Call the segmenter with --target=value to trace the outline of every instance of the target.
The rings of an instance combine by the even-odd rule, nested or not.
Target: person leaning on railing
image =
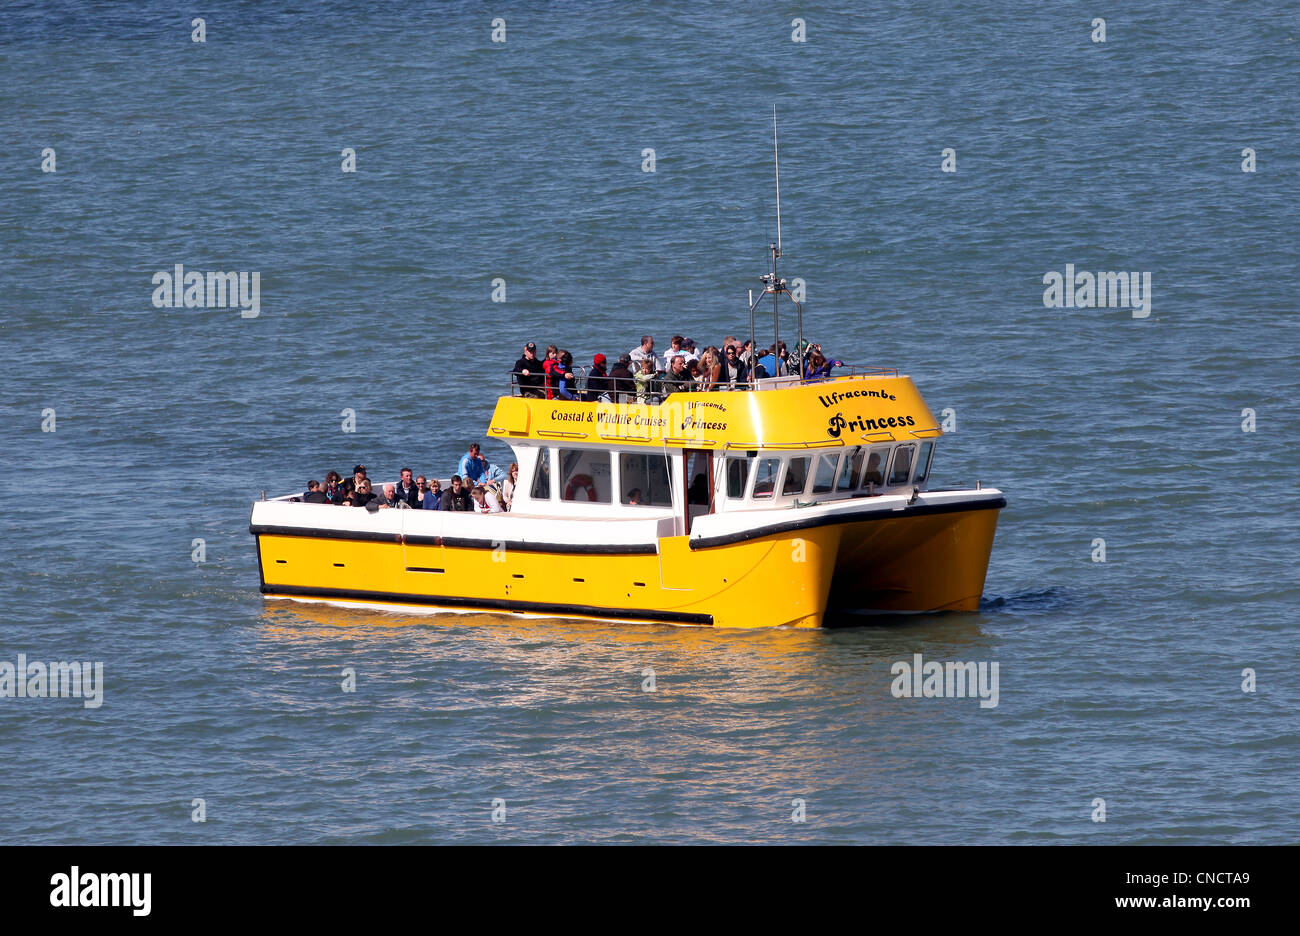
[[[490,464],[481,454],[481,446],[476,442],[470,442],[467,453],[460,458],[457,468],[457,474],[464,479],[466,485],[478,484],[490,476]]]
[[[547,346],[542,364],[544,375],[545,398],[549,400],[554,399],[555,395],[554,391],[558,382],[556,372],[560,367],[558,346],[551,344]]]
[[[541,397],[544,380],[543,363],[536,358],[536,344],[530,340],[524,347],[523,355],[517,361],[512,372],[512,378],[522,397]]]
[[[471,504],[470,511],[478,513],[493,513],[502,512],[502,508],[496,494],[481,485],[476,485],[471,490]]]
[[[687,391],[694,389],[694,383],[687,366],[685,357],[680,354],[671,358],[671,368],[659,381],[664,397],[674,392]]]
[[[578,401],[576,376],[573,371],[573,361],[571,353],[567,350],[560,350],[557,357],[558,367],[553,369],[551,375],[555,382],[554,394],[556,398],[573,401]]]
[[[808,356],[805,361],[803,377],[805,381],[816,381],[828,379],[832,376],[831,372],[834,367],[841,367],[845,366],[843,361],[829,359],[825,357],[819,344],[813,344],[808,349]]]

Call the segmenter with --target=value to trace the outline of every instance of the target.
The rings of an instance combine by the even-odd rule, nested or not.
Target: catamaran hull
[[[975,610],[980,599],[1000,507],[1006,503],[1000,498],[964,505],[906,507],[886,512],[845,511],[710,537],[667,536],[644,544],[511,543],[505,540],[427,537],[258,524],[256,509],[250,531],[256,536],[264,596],[340,603],[730,627],[822,627],[828,608],[903,611]]]
[[[843,529],[829,601],[831,608],[909,612],[918,611],[977,611],[981,598],[998,519],[998,509],[980,509],[852,524]]]

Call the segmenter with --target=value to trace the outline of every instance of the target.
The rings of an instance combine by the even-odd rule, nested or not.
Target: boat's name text
[[[826,395],[819,395],[818,399],[825,408],[829,408],[841,401],[858,397],[871,397],[895,401],[896,397],[884,390],[868,390],[864,389],[841,392],[836,392]]]
[[[870,430],[877,431],[893,428],[899,428],[916,425],[914,419],[911,415],[876,419],[864,419],[860,417],[850,420],[846,420],[840,411],[828,419],[827,434],[832,438],[838,438],[846,428],[849,432]]]

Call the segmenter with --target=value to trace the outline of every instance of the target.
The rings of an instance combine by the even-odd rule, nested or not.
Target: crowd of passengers
[[[746,389],[754,379],[800,374],[799,355],[791,355],[784,341],[756,352],[751,342],[727,336],[720,347],[711,345],[699,350],[694,339],[673,335],[669,349],[661,356],[656,353],[654,336],[644,335],[638,347],[619,356],[612,368],[607,368],[607,356],[597,352],[580,388],[571,353],[554,345],[547,346],[544,358],[539,358],[535,342],[528,342],[511,375],[522,396],[566,400],[654,403],[673,392]],[[805,381],[828,380],[834,367],[844,367],[843,362],[826,357],[820,345],[803,340],[799,345],[803,361],[802,376]]]
[[[695,340],[678,335],[672,337],[669,350],[661,357],[656,354],[654,337],[646,334],[637,348],[620,356],[611,370],[604,354],[597,353],[581,387],[574,372],[571,352],[548,345],[544,360],[538,359],[536,343],[529,341],[512,374],[523,396],[553,399],[623,402],[654,402],[674,392],[732,390],[749,386],[753,379],[799,373],[798,357],[791,355],[783,341],[755,353],[751,342],[726,336],[721,348],[711,345],[698,354]],[[323,483],[313,479],[296,501],[378,509],[419,509],[494,513],[510,511],[518,478],[518,463],[511,463],[505,471],[488,463],[477,443],[471,443],[445,490],[437,477],[430,480],[402,467],[399,481],[383,483],[376,491],[364,465],[354,466],[352,478],[343,479],[337,471],[328,471]],[[844,366],[842,361],[827,358],[819,345],[804,341],[798,345],[804,356],[803,379],[808,381],[828,379],[833,368]]]
[[[336,470],[327,472],[324,483],[310,479],[306,492],[292,500],[309,503],[364,507],[372,511],[380,509],[416,509],[496,513],[511,510],[520,467],[514,462],[505,470],[491,464],[483,457],[478,443],[471,443],[445,489],[437,477],[427,481],[425,475],[414,476],[411,468],[401,468],[399,481],[383,483],[377,489],[368,477],[365,465],[355,465],[351,478],[343,479]]]

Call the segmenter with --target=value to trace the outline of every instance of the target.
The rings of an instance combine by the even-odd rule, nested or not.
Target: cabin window
[[[744,456],[727,456],[726,461],[726,490],[728,499],[743,499],[745,486],[748,477],[749,467],[754,457],[754,453],[750,453]]]
[[[903,445],[896,448],[889,477],[889,485],[906,484],[911,471],[912,457],[916,446],[908,445]]]
[[[870,452],[862,482],[863,487],[870,483],[880,486],[884,481],[884,461],[888,453],[888,449],[878,449]]]
[[[672,495],[668,461],[667,456],[660,454],[621,453],[619,462],[620,474],[620,502],[624,505],[666,507],[672,506]]]
[[[611,502],[612,483],[609,452],[589,450],[559,450],[562,500],[583,503],[593,502],[607,504]]]
[[[840,453],[832,454],[824,454],[819,456],[815,473],[812,494],[830,493],[834,486]]]
[[[780,467],[780,458],[765,458],[759,460],[754,473],[755,478],[752,498],[773,498],[777,478]]]
[[[549,500],[551,496],[550,481],[550,454],[549,449],[541,449],[538,454],[530,496],[537,500]]]
[[[792,457],[788,463],[785,477],[782,487],[782,496],[801,494],[806,486],[809,469],[810,457]]]
[[[838,479],[835,486],[835,491],[846,491],[855,489],[865,460],[866,450],[860,447],[856,447],[845,454],[841,462],[841,467]]]
[[[929,473],[935,445],[934,441],[925,441],[921,446],[917,461],[917,471],[914,479],[914,483],[919,484],[927,480]]]

